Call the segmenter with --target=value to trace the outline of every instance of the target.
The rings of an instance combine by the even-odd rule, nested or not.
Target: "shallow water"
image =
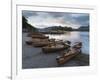
[[[68,40],[72,42],[72,46],[74,43],[75,42],[81,41],[83,45],[82,48],[82,52],[85,54],[89,54],[89,32],[81,32],[77,31],[73,31],[71,32],[67,32],[64,34],[59,34],[61,35],[55,34],[48,34],[46,35],[50,37],[48,38],[54,38],[58,40],[68,41],[66,40]]]

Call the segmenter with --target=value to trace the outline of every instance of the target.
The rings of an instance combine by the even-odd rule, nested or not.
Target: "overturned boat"
[[[76,44],[75,42],[75,45],[67,50],[67,51],[62,54],[64,55],[59,56],[58,55],[56,59],[58,64],[62,64],[66,63],[66,62],[74,57],[80,53],[81,53],[82,42],[81,44],[81,42],[77,42]]]

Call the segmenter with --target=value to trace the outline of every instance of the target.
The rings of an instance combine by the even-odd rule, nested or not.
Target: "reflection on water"
[[[86,54],[89,54],[89,32],[84,32],[75,31],[71,32],[67,32],[64,34],[59,35],[53,34],[47,34],[47,36],[49,36],[51,38],[59,39],[64,41],[69,40],[73,43],[72,44],[75,42],[80,41],[83,43],[82,52]]]

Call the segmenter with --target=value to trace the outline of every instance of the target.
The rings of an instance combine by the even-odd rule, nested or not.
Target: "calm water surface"
[[[46,35],[50,37],[48,38],[54,38],[60,40],[67,41],[65,40],[70,40],[72,42],[72,46],[74,42],[81,41],[83,44],[82,48],[82,52],[85,54],[89,54],[89,32],[84,32],[74,31],[72,32],[67,32],[64,34],[58,35],[54,34],[56,35],[52,34],[48,34]]]

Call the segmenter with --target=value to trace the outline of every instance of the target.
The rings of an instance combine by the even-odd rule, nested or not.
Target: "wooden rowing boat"
[[[46,46],[50,43],[49,39],[43,39],[36,38],[32,39],[32,41],[33,43],[31,44],[35,47],[42,47]]]
[[[33,45],[35,47],[43,47],[49,45],[54,42],[54,39],[42,39],[36,38],[32,38],[32,40],[30,41],[26,41],[26,44],[31,45]]]
[[[50,40],[48,39],[42,39],[36,38],[32,38],[32,42],[34,43],[41,42],[46,42]]]
[[[63,64],[67,62],[67,61],[71,59],[77,55],[81,52],[82,43],[80,42],[78,43],[72,47],[67,50],[67,51],[63,53],[63,55],[57,57],[56,59],[58,64]]]
[[[28,32],[27,37],[32,37],[34,35],[38,36],[39,35],[43,36],[42,35],[44,34],[37,32],[31,32],[33,33],[29,33]]]
[[[71,46],[68,44],[66,44],[62,43],[64,44],[60,43],[52,42],[54,43],[51,43],[47,46],[43,47],[42,50],[44,53],[49,53],[58,51],[66,49],[67,49]]]
[[[32,38],[36,38],[43,39],[48,39],[49,37],[50,36],[38,35],[32,35]]]

